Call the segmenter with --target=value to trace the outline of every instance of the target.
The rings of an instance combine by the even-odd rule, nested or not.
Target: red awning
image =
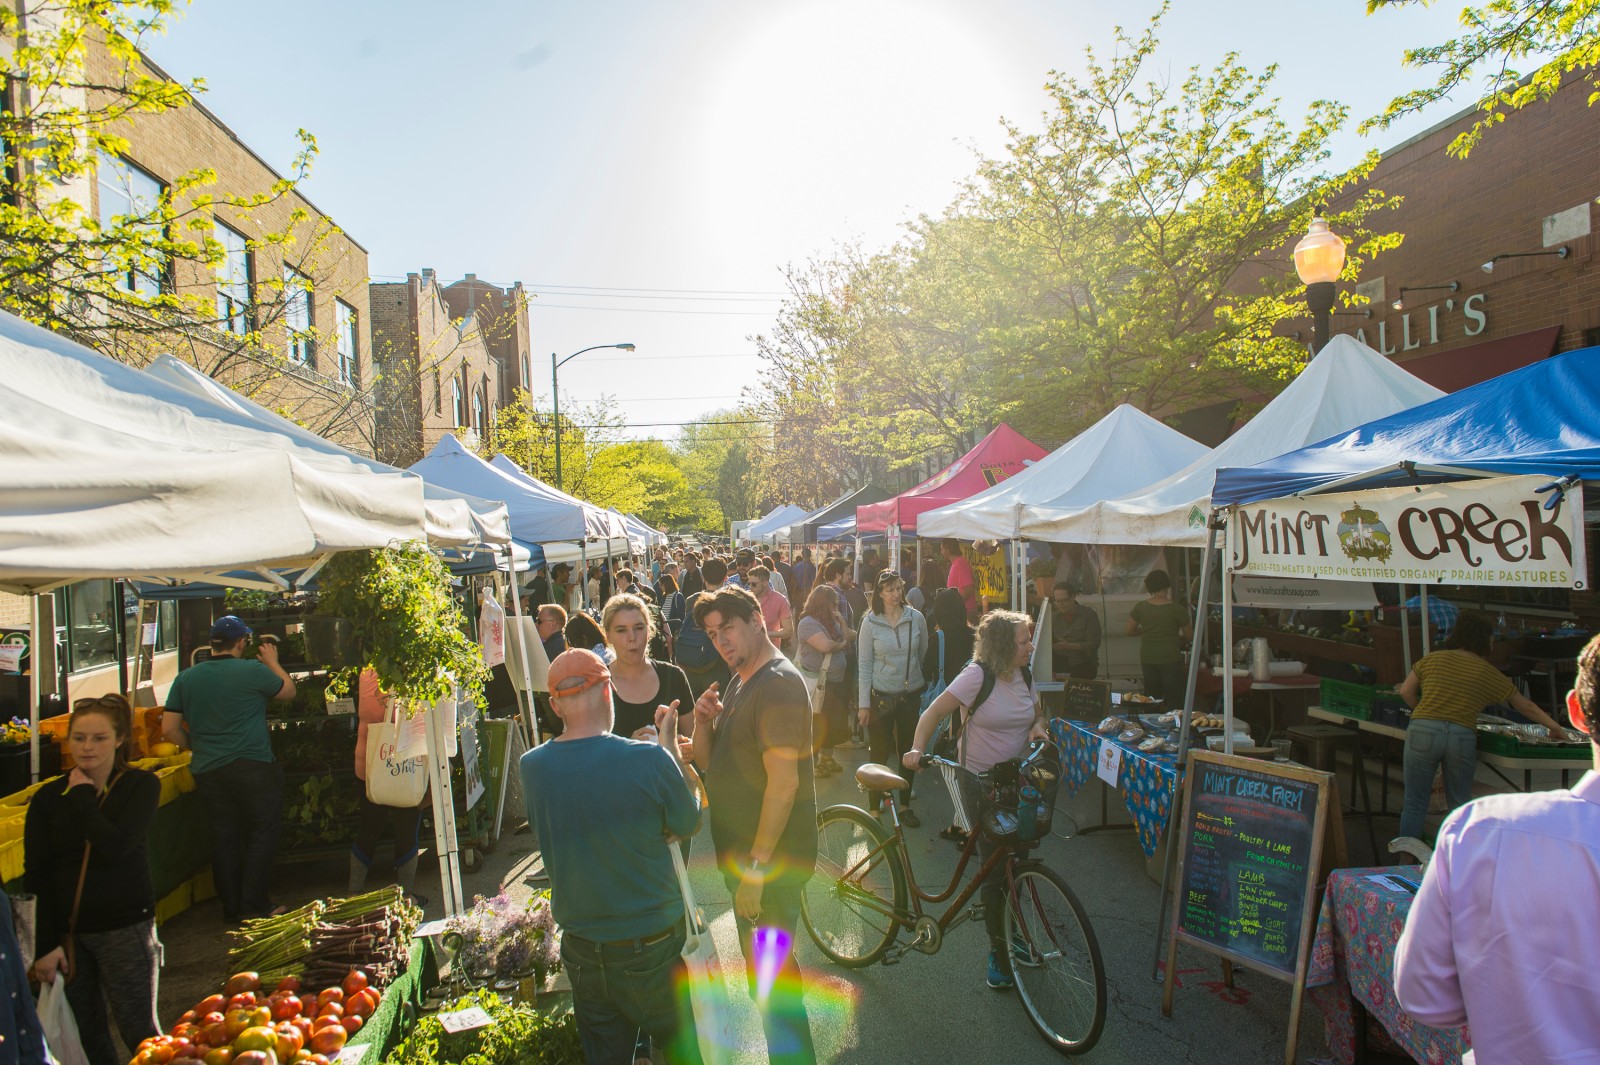
[[[1552,356],[1561,327],[1557,325],[1452,350],[1399,361],[1398,365],[1424,381],[1446,392],[1454,392]]]

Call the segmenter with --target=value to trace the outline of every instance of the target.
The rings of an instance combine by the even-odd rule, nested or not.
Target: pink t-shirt
[[[965,603],[970,615],[977,607],[977,596],[975,575],[970,562],[963,555],[952,560],[948,573],[947,587],[958,590],[967,589],[963,593]]]
[[[766,629],[770,635],[776,635],[782,629],[784,621],[793,613],[788,599],[770,586],[767,593],[760,602]]]
[[[1010,679],[997,678],[994,689],[979,708],[967,720],[961,745],[963,765],[974,772],[983,772],[1000,762],[1020,757],[1026,749],[1028,735],[1036,719],[1036,698],[1019,668],[1014,670]],[[982,686],[982,668],[977,662],[968,664],[948,686],[947,691],[960,701],[966,714]]]

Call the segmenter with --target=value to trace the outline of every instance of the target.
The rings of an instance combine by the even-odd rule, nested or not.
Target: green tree
[[[616,442],[597,451],[590,466],[585,498],[596,504],[634,515],[655,527],[705,526],[706,519],[717,514],[714,501],[695,491],[689,484],[674,454],[663,442],[653,440]]]
[[[737,407],[714,411],[703,416],[700,422],[682,427],[672,446],[680,466],[691,488],[714,502],[716,513],[707,517],[708,524],[699,526],[708,532],[726,531],[726,522],[754,517],[767,501],[768,490],[764,474],[765,455],[770,446],[770,432],[765,425],[756,423],[757,415],[751,410]]]
[[[561,426],[562,475],[560,487],[567,493],[594,502],[595,465],[599,454],[619,441],[625,422],[612,399],[605,396],[594,402],[581,405],[569,397],[562,403]],[[503,452],[530,475],[552,486],[557,486],[555,467],[555,437],[552,411],[535,408],[527,391],[516,390],[513,402],[499,409],[497,421],[478,446],[478,453],[486,459]]]
[[[1408,49],[1403,59],[1407,65],[1436,71],[1435,83],[1395,97],[1381,115],[1365,120],[1361,130],[1386,129],[1398,120],[1449,96],[1463,85],[1478,84],[1480,117],[1448,146],[1450,153],[1464,158],[1488,130],[1505,119],[1509,113],[1554,95],[1568,74],[1578,74],[1591,85],[1590,106],[1600,99],[1600,0],[1492,0],[1488,3],[1464,7],[1460,15],[1461,34],[1438,44]],[[1384,8],[1431,4],[1432,0],[1367,0],[1368,15]],[[1531,59],[1539,64],[1526,76],[1519,68]]]

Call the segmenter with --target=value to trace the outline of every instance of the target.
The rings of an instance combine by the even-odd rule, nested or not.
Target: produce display
[[[422,918],[421,910],[407,900],[401,888],[391,886],[347,899],[315,900],[296,910],[281,915],[244,921],[229,952],[230,966],[259,973],[270,984],[292,977],[313,986],[338,982],[352,969],[359,969],[379,991],[406,967],[408,946]]]
[[[140,1042],[129,1065],[328,1065],[378,1007],[380,994],[363,971],[350,968],[342,979],[311,993],[298,977],[285,976],[268,992],[259,973],[247,970],[230,977],[220,993],[203,998],[166,1033]]]
[[[408,1036],[385,1060],[385,1065],[453,1065],[469,1061],[474,1065],[583,1065],[584,1057],[572,1011],[564,1010],[556,1017],[525,1004],[506,1002],[492,992],[478,990],[446,1005],[439,1014],[422,1016]],[[439,1017],[474,1007],[482,1008],[493,1021],[491,1025],[451,1034]]]

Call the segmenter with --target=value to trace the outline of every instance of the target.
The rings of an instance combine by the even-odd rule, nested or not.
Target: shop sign
[[[1331,578],[1316,580],[1276,577],[1236,575],[1233,580],[1233,601],[1235,605],[1272,609],[1309,610],[1371,610],[1379,604],[1371,581],[1345,581]]]
[[[1397,329],[1391,333],[1387,319],[1378,321],[1375,341],[1369,338],[1365,327],[1357,329],[1353,335],[1355,339],[1387,356],[1394,356],[1452,339],[1454,333],[1469,338],[1482,334],[1487,329],[1487,315],[1484,309],[1485,293],[1475,293],[1458,302],[1455,298],[1446,299],[1442,303],[1405,311],[1400,317]],[[1459,307],[1459,321],[1452,317]]]
[[[1553,508],[1547,510],[1549,476],[1517,476],[1279,499],[1232,508],[1226,530],[1231,572],[1260,576],[1407,583],[1585,588],[1587,572],[1582,524],[1582,485],[1571,486]]]

